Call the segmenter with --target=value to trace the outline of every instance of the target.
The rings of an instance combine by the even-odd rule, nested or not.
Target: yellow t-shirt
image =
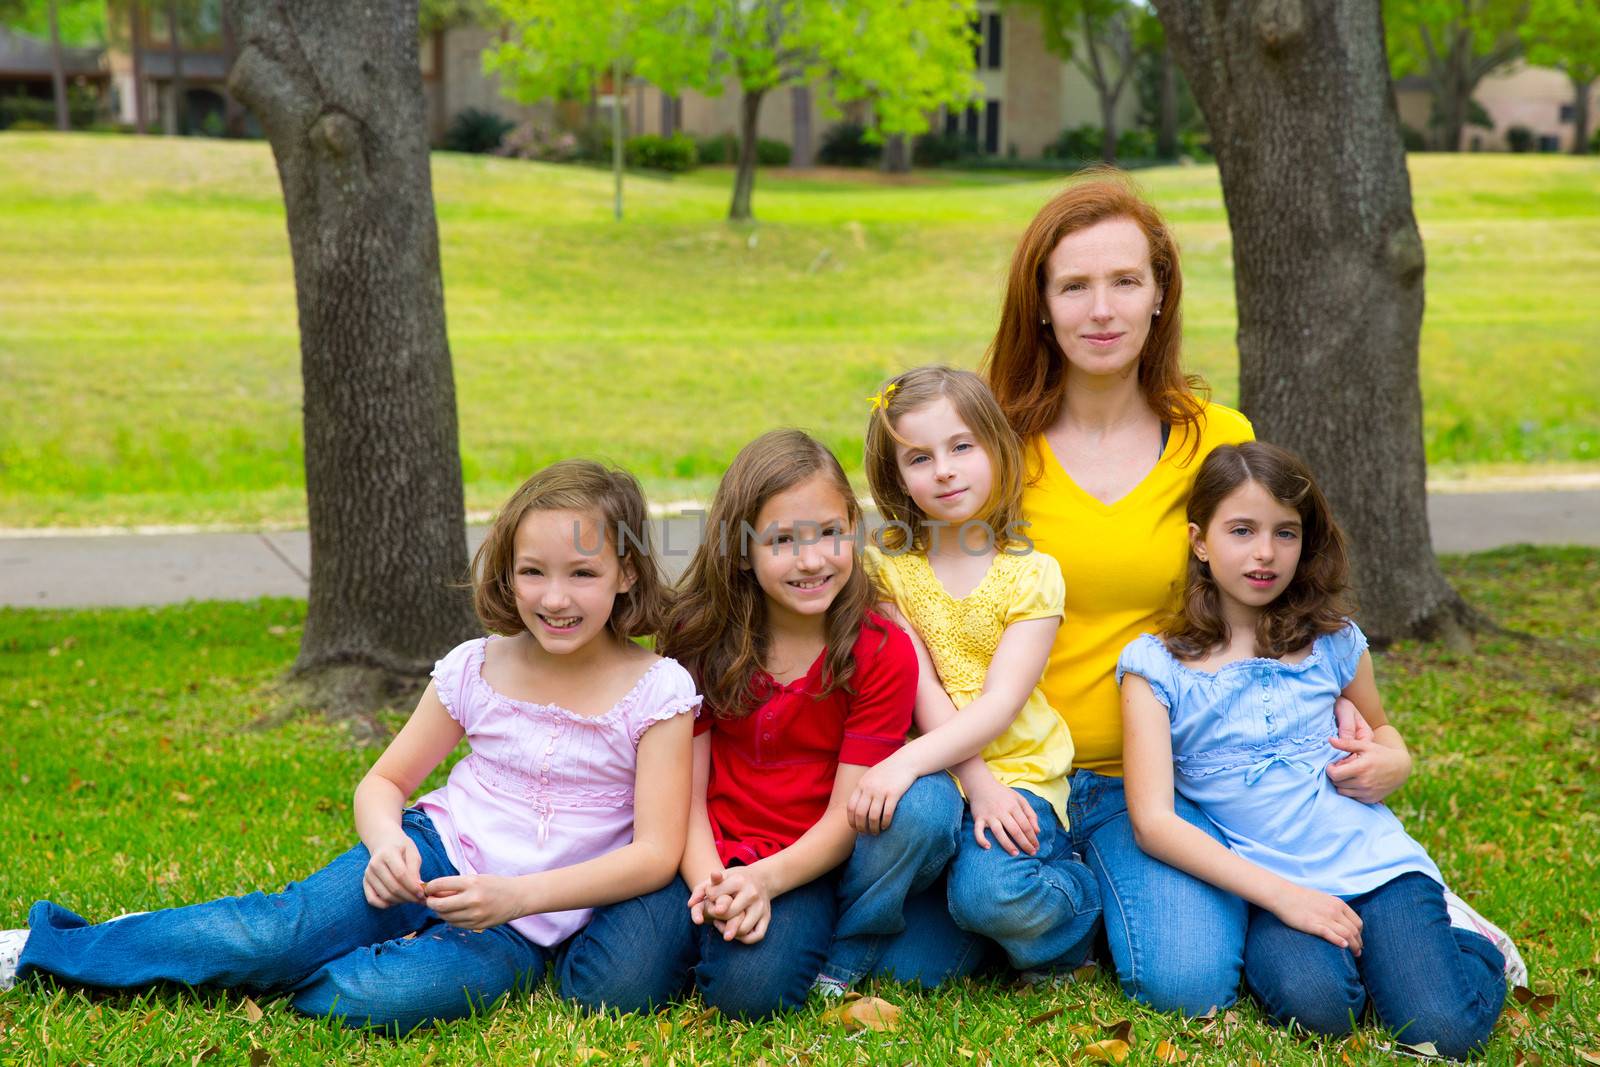
[[[1055,558],[1067,577],[1065,611],[1041,686],[1048,703],[1064,716],[1077,747],[1077,767],[1120,777],[1123,747],[1119,693],[1113,672],[1122,649],[1142,633],[1157,631],[1163,616],[1176,607],[1187,559],[1186,503],[1202,459],[1218,446],[1253,440],[1252,426],[1240,412],[1218,404],[1208,404],[1202,416],[1198,451],[1188,460],[1190,430],[1175,429],[1154,469],[1124,497],[1108,506],[1073,483],[1040,434],[1026,441],[1029,474],[1040,472],[1024,491],[1023,511],[1034,548]]]
[[[979,696],[1004,629],[1016,621],[1061,616],[1065,592],[1060,568],[1052,557],[1037,552],[1019,556],[1000,552],[979,584],[963,598],[950,597],[922,552],[887,554],[875,546],[867,548],[865,564],[883,598],[892,601],[926,646],[945,689],[958,710]],[[1067,825],[1068,776],[1073,766],[1073,740],[1065,723],[1036,686],[1008,729],[983,749],[982,756],[997,780],[1006,786],[1024,788],[1051,804],[1063,826]]]

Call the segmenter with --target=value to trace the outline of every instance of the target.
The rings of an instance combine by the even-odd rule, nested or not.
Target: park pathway
[[[309,570],[309,542],[305,531],[247,532],[35,534],[13,531],[0,536],[0,606],[64,608],[166,604],[188,600],[239,600],[267,596],[305,597]],[[1583,480],[1578,488],[1429,493],[1430,524],[1436,550],[1443,553],[1475,552],[1513,544],[1600,546],[1600,487]],[[698,541],[699,521],[695,516],[657,520],[657,547],[672,578],[683,571]],[[483,526],[469,528],[469,542],[474,549],[485,534]]]

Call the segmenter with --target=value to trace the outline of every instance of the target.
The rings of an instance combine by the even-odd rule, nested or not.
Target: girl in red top
[[[757,1018],[802,1004],[825,959],[836,920],[835,869],[850,855],[856,836],[848,825],[846,804],[862,774],[901,746],[911,721],[917,675],[916,655],[905,633],[868,610],[874,595],[858,560],[859,507],[838,461],[824,446],[800,431],[767,433],[742,449],[721,482],[658,651],[675,658],[692,673],[706,698],[696,729],[688,842],[677,881],[656,893],[599,909],[563,960],[563,989],[586,1006],[643,1011],[697,988],[707,1003],[734,1017]]]

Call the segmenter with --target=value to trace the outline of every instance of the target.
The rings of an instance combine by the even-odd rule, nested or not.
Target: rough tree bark
[[[143,135],[146,131],[146,117],[145,88],[143,72],[144,28],[143,12],[139,0],[134,0],[130,7],[130,41],[132,89],[135,117],[135,133]]]
[[[812,141],[812,98],[810,86],[800,85],[791,88],[792,135],[793,139],[790,166],[796,170],[814,167],[814,157]]]
[[[1311,464],[1350,538],[1362,626],[1380,641],[1408,636],[1455,636],[1480,621],[1444,579],[1432,551],[1426,512],[1418,344],[1423,305],[1424,250],[1414,216],[1399,123],[1389,81],[1379,0],[1155,0],[1168,37],[1210,126],[1233,240],[1242,405],[1262,438],[1295,450]]]
[[[1575,78],[1570,78],[1574,91],[1574,118],[1575,140],[1571,154],[1584,155],[1589,152],[1589,98],[1595,79],[1582,80]]]
[[[55,0],[50,0],[48,7],[48,16],[52,58],[52,86],[57,129],[66,133],[70,128],[70,122],[61,41],[59,29],[57,7]]]
[[[169,53],[172,70],[172,133],[181,136],[188,132],[187,127],[186,88],[182,63],[182,51],[178,5],[174,0],[169,0],[166,7]]]
[[[454,385],[446,334],[414,0],[372,0],[360,5],[301,0],[228,0],[224,11],[240,46],[228,88],[254,113],[272,145],[285,200],[301,334],[305,454],[311,550],[310,605],[294,675],[309,684],[312,699],[334,712],[358,711],[383,701],[420,678],[443,651],[476,631],[465,590],[466,548]]]

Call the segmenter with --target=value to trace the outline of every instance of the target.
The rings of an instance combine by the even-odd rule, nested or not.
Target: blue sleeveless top
[[[1402,874],[1416,870],[1443,884],[1438,868],[1387,807],[1340,795],[1326,773],[1327,766],[1346,755],[1328,744],[1336,732],[1334,701],[1352,680],[1368,641],[1352,621],[1340,631],[1317,637],[1307,658],[1294,664],[1268,658],[1250,658],[1226,664],[1213,674],[1180,664],[1157,637],[1145,633],[1125,647],[1117,664],[1117,682],[1129,673],[1143,677],[1170,715],[1175,789],[1202,807],[1236,853],[1296,884],[1346,898],[1365,893]]]

